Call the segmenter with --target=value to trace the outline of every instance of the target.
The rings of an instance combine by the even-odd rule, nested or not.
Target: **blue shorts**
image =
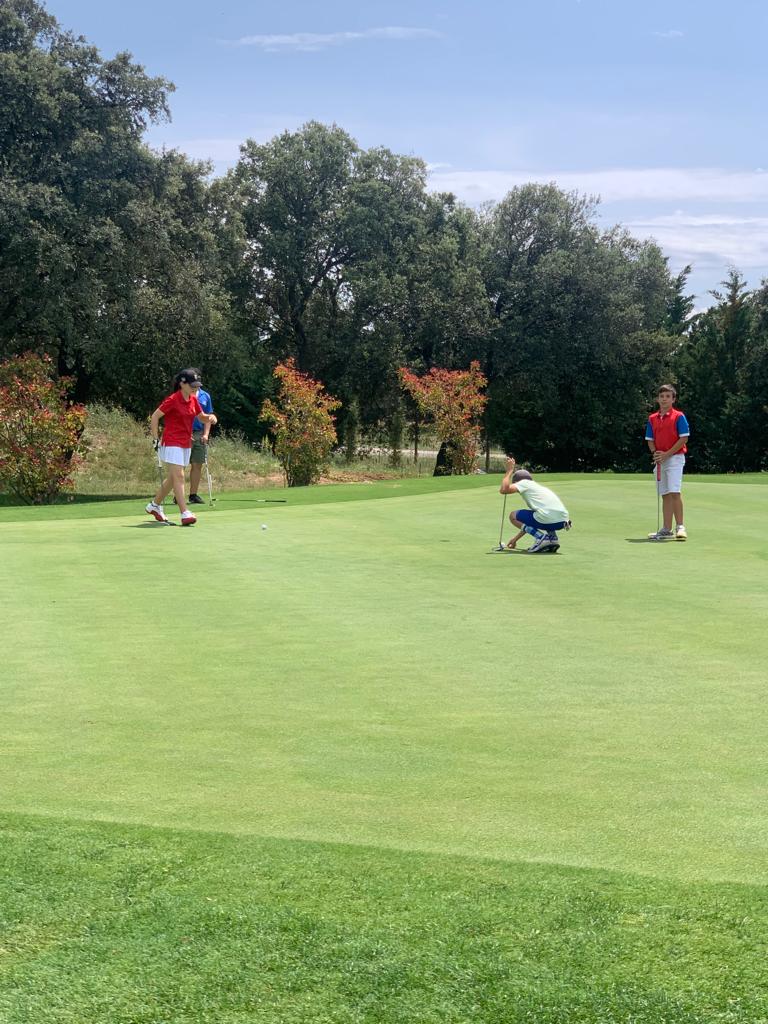
[[[566,525],[566,521],[562,521],[554,523],[544,523],[537,520],[532,510],[526,508],[515,512],[514,515],[515,519],[527,526],[548,532],[553,532],[564,529]]]

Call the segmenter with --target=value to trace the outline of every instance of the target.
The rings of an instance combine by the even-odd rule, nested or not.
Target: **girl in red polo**
[[[172,490],[181,513],[181,526],[188,526],[196,523],[196,516],[187,508],[185,499],[184,472],[190,460],[193,425],[195,418],[212,425],[218,421],[216,415],[204,413],[196,396],[202,383],[196,371],[187,368],[176,375],[173,392],[162,402],[152,415],[150,429],[154,446],[166,468],[166,475],[161,486],[150,503],[146,507],[146,512],[160,522],[169,523],[162,506],[164,499]],[[164,421],[162,445],[159,440],[159,422],[162,417]]]

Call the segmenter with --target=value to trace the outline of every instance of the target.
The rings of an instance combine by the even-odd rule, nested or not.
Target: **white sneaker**
[[[159,522],[167,524],[168,520],[161,505],[158,504],[151,500],[147,505],[145,511]]]
[[[529,553],[536,553],[541,550],[548,549],[552,543],[545,534],[544,536],[535,539],[533,544],[527,549]]]
[[[681,524],[677,526],[675,533],[675,539],[678,541],[685,541],[688,539],[686,530],[685,525]]]
[[[668,530],[664,528],[662,528],[654,533],[649,534],[648,537],[649,540],[664,540],[672,538],[675,536],[672,530]]]
[[[189,526],[193,525],[197,522],[197,518],[191,511],[187,510],[181,514],[181,526]]]

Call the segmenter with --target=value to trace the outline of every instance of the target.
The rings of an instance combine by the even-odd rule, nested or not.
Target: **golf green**
[[[656,521],[655,494],[646,478],[603,475],[544,477],[565,500],[575,524],[556,556],[495,555],[502,501],[497,478],[415,481],[221,497],[216,510],[203,509],[195,529],[172,529],[150,522],[139,501],[76,505],[44,510],[1,509],[3,681],[0,691],[0,810],[62,819],[109,822],[616,870],[685,881],[768,882],[764,623],[768,614],[763,478],[690,478],[686,485],[688,543],[646,543]],[[285,505],[253,503],[254,497],[287,496]]]

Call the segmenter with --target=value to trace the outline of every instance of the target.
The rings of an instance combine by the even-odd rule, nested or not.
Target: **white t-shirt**
[[[569,515],[567,510],[554,492],[535,481],[522,479],[514,484],[528,507],[535,513],[536,519],[542,523],[554,523],[569,520]]]

